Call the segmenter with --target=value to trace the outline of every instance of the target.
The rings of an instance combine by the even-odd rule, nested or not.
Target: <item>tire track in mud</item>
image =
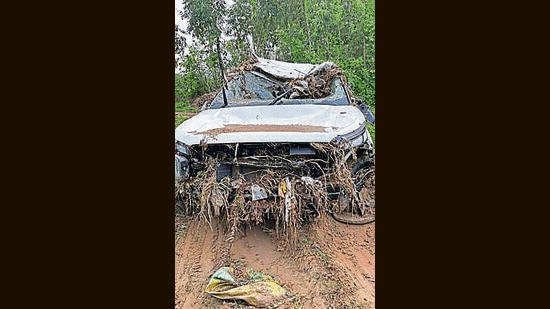
[[[303,308],[375,308],[375,299],[374,280],[375,276],[374,261],[374,251],[370,252],[369,247],[374,248],[374,225],[353,226],[337,222],[325,215],[313,226],[303,238],[301,243],[302,251],[296,259],[298,264],[302,266],[302,271],[310,276],[310,290],[302,292],[304,296]]]
[[[299,247],[294,253],[289,253],[270,231],[260,226],[241,227],[231,247],[227,243],[228,233],[223,231],[218,224],[211,227],[207,224],[189,220],[186,235],[176,240],[176,309],[201,308],[226,308],[230,304],[235,308],[253,308],[242,304],[225,303],[210,296],[204,291],[210,276],[224,257],[229,257],[223,266],[232,266],[235,270],[235,275],[245,278],[250,270],[269,275],[295,295],[295,299],[278,306],[282,309],[297,308],[309,309],[314,308],[374,308],[375,289],[374,244],[374,224],[355,226],[339,223],[326,216],[321,216],[317,221],[299,229]]]
[[[374,243],[374,225],[357,226],[325,221],[320,223],[328,225],[319,230],[317,236],[320,241],[320,245],[324,250],[328,256],[329,272],[340,286],[339,293],[342,297],[343,301],[336,304],[342,305],[361,306],[361,308],[374,308],[375,296],[375,266]]]
[[[207,283],[204,279],[214,266],[213,260],[204,257],[212,256],[211,249],[211,245],[215,236],[213,230],[209,227],[202,223],[195,221],[189,221],[185,235],[176,240],[175,261],[175,308],[203,308],[203,303],[210,300],[203,291]],[[202,290],[197,288],[202,286]]]
[[[179,224],[186,226],[185,231],[176,236],[175,251],[175,308],[187,309],[204,308],[218,308],[219,304],[217,300],[205,293],[204,290],[211,276],[231,248],[231,244],[227,242],[226,235],[218,222],[212,222],[212,226],[204,222],[195,221],[186,219]]]

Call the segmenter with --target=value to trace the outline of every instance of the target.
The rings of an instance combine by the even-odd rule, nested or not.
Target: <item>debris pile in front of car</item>
[[[235,82],[229,89],[231,101],[228,107],[222,104],[219,93],[202,110],[210,110],[207,120],[196,124],[184,132],[186,140],[176,142],[176,174],[182,177],[176,184],[176,204],[183,213],[208,222],[219,219],[228,229],[231,241],[241,224],[262,224],[269,220],[274,226],[275,235],[292,247],[296,245],[298,226],[328,213],[341,222],[353,223],[355,219],[341,219],[340,214],[357,215],[360,224],[374,221],[374,157],[372,141],[365,127],[366,123],[362,113],[340,106],[356,104],[346,83],[342,70],[329,61],[311,68],[292,64],[293,70],[300,73],[296,78],[292,78],[292,70],[278,62],[250,60],[230,71],[227,77]],[[311,123],[303,124],[295,112],[302,109],[314,114],[318,110],[322,110],[321,116],[331,117],[328,125],[322,119],[304,118]],[[344,118],[353,113],[358,113],[350,123],[341,124],[347,129],[341,134],[336,134],[325,142],[316,141],[320,136],[337,130]],[[294,111],[280,117],[267,114],[271,111],[285,112],[284,108]],[[206,123],[211,119],[224,122],[221,127]],[[281,123],[289,117],[296,117],[295,122]],[[186,168],[177,170],[182,161]],[[354,122],[361,118],[363,124]],[[263,123],[259,118],[269,119]],[[301,72],[305,67],[310,71]],[[267,107],[276,104],[280,107]]]

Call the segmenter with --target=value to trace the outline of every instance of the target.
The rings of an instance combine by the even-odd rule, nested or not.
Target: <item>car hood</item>
[[[201,143],[214,144],[240,143],[329,142],[337,136],[349,136],[352,132],[364,131],[365,119],[360,110],[353,106],[307,105],[274,105],[270,106],[249,106],[225,108],[205,110],[190,118],[175,129],[175,139],[189,145],[196,145]]]

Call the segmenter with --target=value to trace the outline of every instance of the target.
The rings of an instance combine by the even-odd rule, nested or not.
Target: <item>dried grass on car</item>
[[[331,144],[312,143],[311,146],[325,155],[333,168],[316,179],[293,174],[291,170],[279,169],[267,169],[256,171],[253,180],[248,180],[243,174],[236,174],[233,178],[225,177],[217,182],[216,175],[216,168],[219,162],[216,158],[210,157],[205,161],[205,168],[202,173],[178,185],[176,192],[180,199],[180,210],[202,221],[211,222],[218,219],[225,228],[228,234],[228,240],[232,241],[240,227],[246,224],[251,225],[266,224],[265,220],[270,220],[274,225],[274,233],[277,238],[291,249],[296,247],[298,236],[298,228],[305,222],[310,220],[319,215],[325,215],[326,211],[344,212],[343,207],[329,200],[327,190],[331,185],[338,186],[340,193],[350,197],[356,206],[363,202],[357,197],[358,193],[347,162],[350,156],[355,159],[354,148],[348,146],[343,142]],[[250,199],[250,190],[253,185],[269,190],[271,198],[255,200]],[[278,188],[278,192],[274,192],[269,188]],[[286,190],[290,190],[290,194],[286,195]]]

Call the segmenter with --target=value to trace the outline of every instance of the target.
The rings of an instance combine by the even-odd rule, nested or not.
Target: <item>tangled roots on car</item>
[[[217,169],[220,163],[217,159],[209,156],[204,163],[205,168],[194,177],[177,185],[176,192],[179,209],[186,214],[210,223],[213,219],[220,221],[228,233],[228,242],[232,242],[241,224],[255,225],[268,223],[273,227],[274,235],[292,250],[296,247],[298,238],[298,229],[302,224],[328,212],[330,213],[353,212],[354,207],[365,203],[354,181],[354,167],[347,162],[358,162],[354,148],[347,145],[345,140],[332,144],[311,144],[317,151],[324,154],[332,167],[329,171],[324,172],[320,177],[313,178],[294,174],[292,170],[281,168],[265,168],[254,171],[254,178],[238,173],[230,177],[218,178]],[[340,190],[340,195],[349,197],[344,204],[329,200],[328,189]]]
[[[245,180],[242,176],[236,179],[226,177],[217,182],[215,170],[216,161],[208,161],[205,173],[198,177],[187,182],[180,184],[177,189],[179,209],[187,214],[208,222],[219,220],[225,227],[229,234],[228,241],[232,241],[240,225],[244,223],[251,225],[263,224],[269,219],[274,226],[274,232],[277,238],[292,248],[296,246],[297,236],[297,228],[305,221],[319,214],[318,208],[324,209],[328,203],[326,193],[320,182],[309,181],[298,178],[290,179],[284,171],[270,170],[262,171],[254,182]],[[248,191],[254,185],[263,188],[277,188],[279,192],[273,198],[254,200],[245,197],[251,195]],[[286,190],[292,190],[292,197],[289,193],[285,199]]]

